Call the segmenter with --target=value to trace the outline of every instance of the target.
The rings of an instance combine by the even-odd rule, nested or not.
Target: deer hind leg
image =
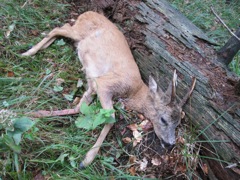
[[[114,124],[105,124],[105,125],[100,134],[96,142],[93,146],[87,153],[84,159],[80,164],[80,167],[78,168],[82,169],[89,165],[94,159],[98,153],[98,152],[106,137],[113,125]],[[98,93],[102,107],[102,108],[107,109],[113,109],[113,103],[111,97],[103,96],[102,96]],[[113,114],[112,113],[112,117],[115,118],[115,115]],[[105,98],[106,97],[108,98]]]
[[[58,116],[71,115],[76,114],[80,112],[80,108],[83,102],[85,102],[88,106],[92,101],[92,96],[95,92],[92,87],[90,83],[89,85],[90,85],[88,89],[83,95],[80,101],[77,106],[73,109],[68,109],[52,111],[41,110],[34,112],[29,113],[27,114],[31,116],[36,118],[45,117]]]
[[[74,32],[71,25],[67,23],[63,26],[59,28],[59,27],[53,29],[44,39],[34,46],[31,49],[21,55],[24,56],[30,56],[36,54],[39,50],[47,48],[50,44],[51,45],[56,38],[57,36],[61,36],[66,37],[71,39],[76,40],[76,38],[74,34]]]

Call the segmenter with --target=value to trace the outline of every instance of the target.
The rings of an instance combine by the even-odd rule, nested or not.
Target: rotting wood
[[[227,66],[228,65],[230,64],[236,54],[240,49],[240,40],[235,37],[240,37],[240,28],[236,31],[235,36],[232,36],[227,42],[218,52],[218,60]]]

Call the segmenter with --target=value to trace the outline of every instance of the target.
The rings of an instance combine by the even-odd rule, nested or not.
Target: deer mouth
[[[160,141],[161,139],[161,144],[163,148],[168,150],[172,150],[175,144],[172,144],[168,143],[161,138]]]

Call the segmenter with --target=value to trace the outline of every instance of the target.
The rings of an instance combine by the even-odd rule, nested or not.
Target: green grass
[[[232,31],[235,32],[239,28],[240,20],[240,0],[233,0],[228,4],[226,4],[226,0],[193,0],[195,1],[187,0],[168,0],[171,4],[181,12],[197,26],[201,29],[213,40],[219,45],[216,49],[218,49],[223,46],[232,35],[229,32],[217,19],[211,10],[212,6],[216,12]],[[236,74],[240,75],[240,65],[239,61],[240,57],[240,53],[238,53],[230,65],[230,67]]]
[[[84,85],[79,91],[80,95],[84,90],[85,83],[84,76],[80,71],[81,67],[73,46],[65,40],[60,39],[54,42],[46,51],[42,51],[32,57],[22,57],[19,55],[41,40],[44,36],[43,32],[48,33],[52,28],[63,25],[70,9],[69,5],[60,0],[51,1],[45,0],[36,0],[32,1],[20,0],[2,0],[0,6],[0,109],[7,109],[15,112],[20,116],[27,112],[42,109],[62,109],[72,107],[72,102],[65,98],[63,94],[72,95],[76,90],[76,83],[79,78],[83,79]],[[42,174],[45,178],[54,179],[109,179],[113,177],[116,179],[133,179],[128,172],[129,165],[124,164],[120,164],[117,169],[113,158],[122,155],[130,156],[124,149],[120,137],[110,134],[105,142],[101,152],[91,166],[81,172],[77,170],[78,163],[84,158],[84,156],[94,143],[101,128],[94,131],[86,131],[78,129],[74,123],[78,116],[72,116],[44,118],[37,120],[35,125],[31,130],[24,134],[21,144],[22,150],[19,156],[19,161],[22,179],[31,179],[38,174]],[[222,45],[230,36],[222,26],[214,20],[214,17],[209,10],[208,1],[198,1],[196,0],[193,5],[182,6],[182,1],[174,1],[173,4],[186,14],[192,21],[206,32],[210,37]],[[14,158],[12,152],[0,153],[0,179],[17,179],[18,175],[15,170],[16,168],[13,162]],[[239,16],[236,5],[225,5],[216,1],[212,1],[216,11],[221,12],[224,20],[232,20],[226,22],[232,29],[236,28],[239,23]],[[54,87],[58,78],[64,79],[63,87],[63,91],[59,92],[54,91]],[[239,55],[232,65],[234,70],[239,72]],[[217,29],[211,30],[213,23]],[[6,133],[0,129],[0,134]],[[66,42],[65,46],[61,45]]]

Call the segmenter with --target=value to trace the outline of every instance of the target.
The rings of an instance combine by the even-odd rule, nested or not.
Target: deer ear
[[[149,77],[149,86],[150,92],[155,93],[157,93],[157,87],[158,89],[157,84],[156,82],[151,75]]]

